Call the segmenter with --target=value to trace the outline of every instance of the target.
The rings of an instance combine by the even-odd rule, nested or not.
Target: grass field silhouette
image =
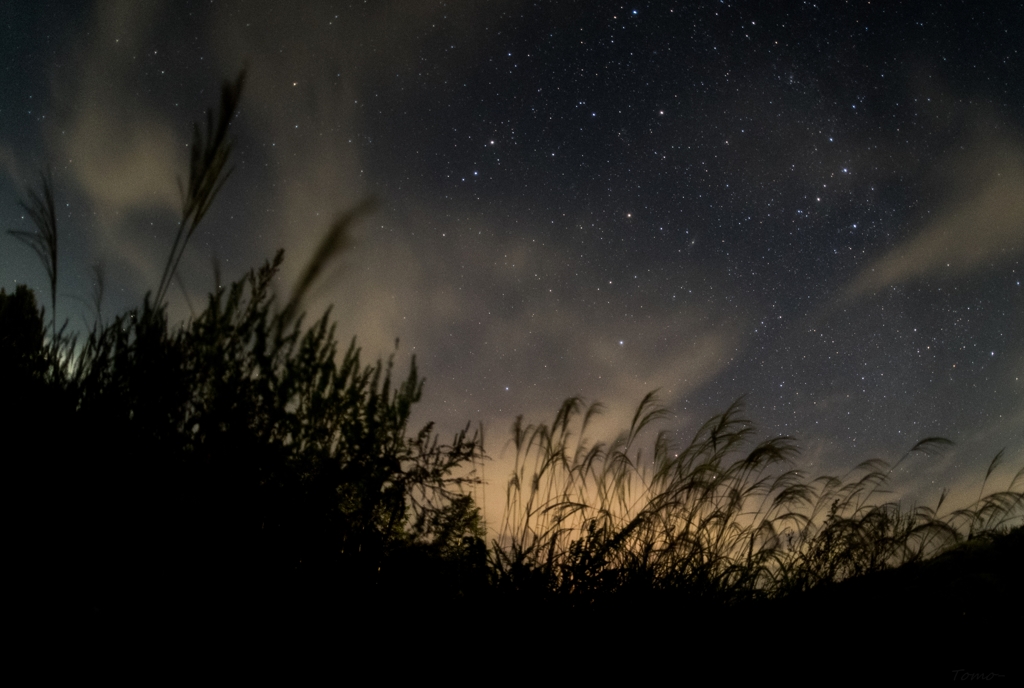
[[[936,505],[906,510],[885,491],[893,469],[916,454],[933,454],[950,443],[942,438],[923,438],[893,466],[872,459],[844,476],[807,476],[797,468],[798,447],[791,437],[759,441],[739,402],[701,426],[683,449],[673,449],[662,432],[645,451],[642,441],[664,416],[651,393],[640,402],[629,429],[610,444],[588,444],[587,429],[599,407],[568,398],[550,424],[514,424],[514,457],[498,538],[487,544],[480,509],[468,493],[486,456],[480,435],[466,430],[443,443],[430,426],[409,428],[410,411],[424,391],[413,357],[406,376],[395,375],[393,359],[364,365],[355,341],[339,351],[329,312],[307,324],[302,296],[341,248],[351,224],[370,207],[370,201],[338,217],[291,297],[282,307],[270,286],[283,261],[283,252],[236,283],[208,295],[205,310],[178,326],[168,321],[166,299],[184,249],[226,180],[231,148],[229,131],[244,86],[244,74],[224,85],[220,110],[195,129],[188,182],[182,185],[182,216],[156,293],[135,308],[79,337],[56,325],[57,231],[53,183],[46,177],[24,205],[39,233],[16,233],[43,261],[50,282],[51,328],[28,287],[0,295],[0,373],[4,384],[2,446],[15,490],[14,562],[27,625],[67,617],[80,626],[214,618],[239,623],[320,617],[330,609],[371,624],[352,609],[373,603],[376,619],[491,609],[509,638],[572,619],[630,628],[657,625],[675,613],[687,616],[686,641],[710,651],[760,656],[758,648],[729,646],[726,631],[748,632],[766,617],[779,633],[791,633],[816,608],[832,609],[844,643],[874,628],[877,613],[902,609],[923,624],[971,623],[987,629],[1005,622],[1006,605],[1019,609],[1019,592],[1008,583],[1019,569],[1024,501],[1024,466],[999,490],[988,484],[1003,455],[990,460],[978,500],[965,508],[943,511],[945,492]],[[908,648],[942,654],[947,641],[916,639]],[[1000,646],[981,636],[959,645],[981,654]],[[788,641],[823,654],[818,640]]]

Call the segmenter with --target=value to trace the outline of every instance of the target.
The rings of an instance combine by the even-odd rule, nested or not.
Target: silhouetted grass
[[[798,599],[895,569],[906,571],[966,542],[978,543],[1019,524],[1024,516],[1024,468],[1004,490],[984,493],[1002,454],[991,461],[974,504],[943,513],[944,493],[934,508],[905,509],[885,496],[891,470],[916,453],[932,454],[951,443],[938,437],[921,440],[893,466],[871,459],[844,476],[809,477],[794,467],[799,452],[792,437],[774,437],[756,444],[739,402],[703,425],[685,447],[673,449],[662,431],[645,452],[640,437],[664,416],[651,393],[642,400],[627,431],[610,444],[589,444],[586,431],[599,408],[569,398],[549,425],[514,424],[515,457],[498,539],[487,549],[478,507],[464,489],[478,480],[472,468],[484,455],[481,435],[464,430],[442,445],[430,424],[414,433],[408,426],[412,406],[421,399],[423,384],[413,359],[407,376],[393,376],[393,359],[364,366],[355,342],[339,353],[329,312],[307,326],[301,304],[311,285],[346,244],[352,223],[373,206],[367,199],[333,223],[282,309],[269,288],[283,261],[282,253],[226,289],[215,288],[202,311],[178,326],[168,323],[165,298],[189,239],[223,185],[231,146],[228,134],[245,76],[224,86],[217,122],[209,111],[205,136],[195,127],[189,181],[182,191],[182,217],[155,296],[104,325],[100,317],[104,273],[97,271],[96,322],[83,341],[55,327],[49,342],[33,293],[23,286],[10,296],[0,290],[0,438],[11,486],[16,486],[12,570],[32,620],[67,613],[92,621],[176,617],[244,619],[336,612],[361,604],[435,611],[454,601],[517,604],[504,619],[530,608],[593,610],[670,598],[704,621],[724,610],[781,598]],[[52,183],[46,179],[25,205],[40,233],[14,233],[44,260],[55,312],[57,240]]]
[[[640,403],[630,428],[609,445],[587,443],[587,426],[599,407],[584,409],[577,398],[565,402],[550,425],[524,426],[520,418],[513,429],[514,469],[507,487],[507,505],[498,540],[492,550],[492,572],[498,587],[590,603],[619,594],[662,590],[725,603],[786,595],[927,559],[983,532],[1004,531],[1024,518],[1023,468],[1005,490],[980,496],[974,505],[942,514],[945,492],[934,509],[921,507],[905,512],[898,503],[882,500],[892,470],[915,453],[931,454],[952,443],[939,437],[920,441],[892,467],[879,460],[866,461],[844,477],[823,476],[809,479],[792,467],[798,451],[791,437],[776,437],[751,446],[753,426],[741,417],[740,402],[703,425],[685,449],[674,451],[660,432],[648,454],[636,447],[639,433],[661,415],[650,394]],[[985,481],[1001,459],[1001,453],[990,464]]]
[[[57,335],[56,324],[56,301],[58,269],[57,263],[58,249],[58,236],[52,180],[49,175],[41,175],[40,190],[28,189],[28,201],[21,201],[20,205],[27,213],[37,228],[37,233],[13,230],[8,230],[10,234],[32,248],[45,268],[49,282],[51,297],[51,315],[54,339]]]
[[[221,103],[215,126],[212,109],[207,111],[206,133],[204,137],[198,124],[194,124],[188,185],[179,184],[183,214],[156,293],[155,302],[158,306],[163,303],[187,244],[231,172],[225,169],[233,145],[228,136],[229,126],[237,110],[245,80],[244,69],[234,82],[227,82],[222,86]]]

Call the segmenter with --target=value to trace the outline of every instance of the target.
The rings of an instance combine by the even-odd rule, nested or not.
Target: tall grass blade
[[[188,185],[184,186],[179,182],[182,206],[182,213],[177,232],[156,292],[155,305],[161,305],[173,280],[187,244],[232,170],[224,171],[232,148],[232,143],[228,136],[228,128],[237,110],[245,80],[244,68],[234,82],[225,82],[222,87],[220,107],[215,125],[212,109],[207,110],[205,136],[198,125],[194,124]]]
[[[57,338],[56,323],[56,303],[58,268],[57,264],[58,250],[58,235],[52,179],[49,173],[45,174],[40,173],[40,190],[28,189],[28,201],[20,200],[20,206],[26,211],[37,228],[35,233],[13,230],[8,230],[10,234],[30,247],[37,255],[45,268],[51,289],[51,316],[54,342]]]
[[[984,487],[992,473],[1002,461],[1006,449],[1001,449],[995,456],[987,468],[979,493],[979,500],[981,499],[984,492]]]
[[[281,320],[282,325],[287,326],[295,317],[299,311],[303,299],[316,279],[324,270],[330,261],[349,248],[351,244],[350,235],[351,228],[355,221],[372,210],[378,204],[373,197],[363,200],[353,208],[339,216],[331,226],[304,269],[295,287],[291,298],[282,313]]]

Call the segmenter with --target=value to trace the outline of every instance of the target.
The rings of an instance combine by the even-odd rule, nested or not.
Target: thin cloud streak
[[[929,277],[951,278],[992,269],[1024,252],[1024,149],[1020,137],[1008,134],[1003,137],[979,143],[969,152],[951,158],[942,164],[945,197],[951,199],[935,218],[927,222],[911,237],[865,268],[845,289],[846,299],[856,299],[889,287]]]
[[[57,124],[49,130],[51,154],[55,160],[67,161],[67,169],[94,212],[100,253],[128,262],[149,283],[157,281],[158,259],[152,253],[153,239],[132,230],[139,213],[158,211],[180,212],[180,200],[174,179],[175,172],[187,168],[186,128],[158,114],[139,96],[147,79],[138,53],[144,52],[160,21],[160,3],[113,2],[96,4],[89,37],[71,51],[78,68],[54,83],[55,101],[69,103],[57,116]]]

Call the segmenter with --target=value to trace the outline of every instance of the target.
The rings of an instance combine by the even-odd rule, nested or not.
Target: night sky
[[[1018,2],[621,3],[583,2],[302,2],[219,2],[7,2],[0,11],[0,229],[32,230],[17,202],[43,169],[52,169],[60,213],[59,318],[82,330],[92,321],[93,264],[103,263],[108,281],[104,318],[136,305],[156,286],[174,235],[179,204],[175,177],[186,173],[192,122],[218,101],[220,84],[247,64],[249,79],[235,126],[235,171],[185,254],[180,275],[196,308],[212,287],[215,256],[229,281],[286,248],[280,291],[284,297],[333,218],[369,194],[380,204],[354,228],[354,243],[310,303],[314,315],[333,302],[343,347],[354,334],[370,358],[395,352],[399,371],[413,353],[427,382],[415,423],[435,420],[444,438],[469,422],[484,422],[488,454],[501,458],[515,416],[549,422],[563,399],[574,394],[608,406],[596,435],[621,430],[645,392],[655,389],[670,413],[661,426],[685,438],[743,394],[760,436],[794,434],[802,448],[800,467],[840,475],[871,457],[895,461],[919,439],[940,434],[958,443],[951,452],[904,462],[892,485],[911,503],[935,503],[940,487],[950,487],[953,507],[976,497],[990,459],[1004,446],[1006,463],[990,480],[1003,489],[1024,462],[1024,61],[1020,40],[1024,11]],[[33,253],[5,232],[0,238],[0,287],[28,283],[49,304],[46,275]],[[508,464],[499,458],[487,468],[489,510],[501,505]],[[171,314],[180,321],[190,314],[181,290],[171,290]]]

